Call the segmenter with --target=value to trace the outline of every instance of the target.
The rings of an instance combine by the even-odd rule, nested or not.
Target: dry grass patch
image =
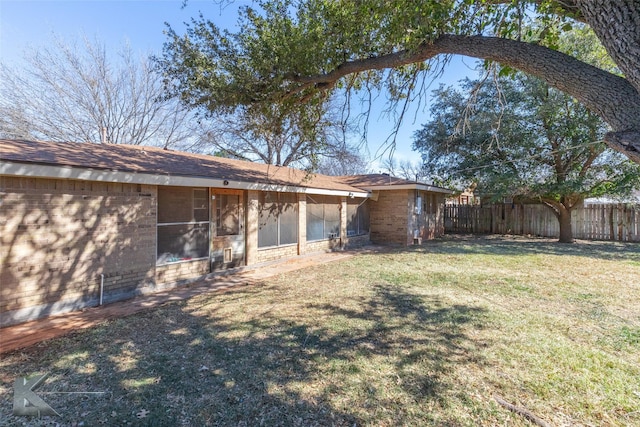
[[[611,243],[585,243],[561,245],[542,240],[481,238],[434,241],[420,248],[389,250],[281,275],[255,287],[205,295],[107,323],[93,329],[4,356],[0,365],[1,389],[0,423],[35,425],[46,421],[11,416],[12,379],[44,371],[52,374],[42,391],[108,391],[107,398],[67,395],[42,395],[62,415],[52,420],[63,425],[295,425],[387,425],[531,425],[525,419],[504,409],[492,398],[496,394],[527,409],[553,425],[640,425],[640,246]]]

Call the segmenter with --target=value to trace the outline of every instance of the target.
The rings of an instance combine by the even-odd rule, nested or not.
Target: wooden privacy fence
[[[543,205],[531,204],[498,204],[489,206],[451,205],[445,206],[445,232],[485,234],[493,233],[502,234],[532,235],[547,237],[559,237],[559,226],[557,218],[549,208]],[[593,240],[611,240],[635,242],[640,242],[640,205],[608,204],[604,205],[590,205],[580,208],[574,208],[572,217],[573,238]]]

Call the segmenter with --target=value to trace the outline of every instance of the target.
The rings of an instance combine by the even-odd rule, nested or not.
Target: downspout
[[[100,274],[101,279],[100,284],[100,291],[99,302],[99,306],[102,306],[103,304],[104,283],[104,274]]]

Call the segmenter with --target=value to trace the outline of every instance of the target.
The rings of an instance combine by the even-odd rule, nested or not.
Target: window
[[[216,236],[236,235],[240,234],[239,229],[240,223],[239,219],[240,215],[240,195],[216,195]]]
[[[157,263],[162,264],[172,262],[183,261],[209,257],[209,213],[208,190],[204,188],[172,187],[158,187],[158,198],[157,251]]]
[[[193,189],[193,217],[195,221],[208,221],[209,217],[208,193],[207,189]]]
[[[354,236],[366,234],[370,231],[369,225],[370,223],[368,200],[349,199],[347,203],[347,236]]]
[[[265,192],[260,194],[259,209],[258,247],[264,247],[277,246],[297,243],[298,239],[298,212],[297,195],[294,193]]]
[[[339,197],[325,196],[307,196],[307,203],[306,207],[307,213],[307,241],[320,240],[334,238],[340,236],[340,209],[341,203]]]

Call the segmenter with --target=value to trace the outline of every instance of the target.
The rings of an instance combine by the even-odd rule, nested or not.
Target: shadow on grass
[[[476,308],[449,304],[439,299],[416,295],[387,284],[373,285],[373,295],[352,297],[349,304],[314,304],[312,295],[292,316],[271,313],[266,303],[263,311],[247,318],[236,318],[233,313],[256,294],[256,289],[235,290],[201,301],[173,303],[112,322],[72,336],[48,342],[27,352],[6,355],[0,365],[3,395],[0,401],[0,415],[8,424],[47,425],[48,421],[11,416],[12,383],[15,378],[48,371],[52,376],[39,391],[108,391],[107,397],[42,394],[46,401],[62,415],[50,420],[61,425],[148,425],[152,426],[205,425],[330,425],[345,426],[376,424],[382,411],[387,418],[386,423],[409,424],[416,420],[431,421],[425,402],[446,402],[445,394],[453,388],[449,374],[457,364],[478,363],[474,350],[483,343],[474,342],[464,332],[468,326],[482,327],[482,311]],[[455,420],[438,418],[439,425],[456,424]],[[233,307],[232,314],[225,310],[225,303]],[[265,286],[259,292],[270,292],[272,288]],[[406,404],[414,405],[408,412]]]
[[[518,237],[494,235],[446,235],[443,239],[426,241],[423,246],[412,247],[411,250],[450,254],[475,254],[500,255],[526,255],[545,254],[562,256],[566,255],[608,260],[627,260],[640,262],[640,243],[603,241],[581,241],[571,244],[559,243],[551,239]]]
[[[314,307],[334,317],[350,319],[360,319],[370,325],[360,330],[355,329],[341,337],[329,339],[327,343],[318,338],[318,347],[327,353],[327,357],[340,357],[348,359],[355,353],[366,357],[377,356],[386,356],[395,367],[394,373],[399,379],[398,384],[411,398],[419,401],[428,398],[442,399],[442,395],[456,387],[450,381],[449,372],[457,365],[480,362],[476,349],[487,344],[472,340],[465,332],[466,327],[483,328],[484,309],[448,303],[439,298],[413,294],[394,285],[376,284],[374,298],[363,300],[357,309],[344,309],[337,305],[325,304]]]

